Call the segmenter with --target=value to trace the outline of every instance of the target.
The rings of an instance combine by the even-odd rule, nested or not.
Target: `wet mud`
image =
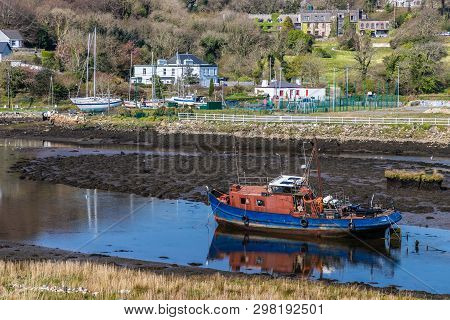
[[[304,160],[300,155],[278,154],[265,155],[252,154],[238,155],[230,153],[196,153],[188,154],[149,154],[139,153],[129,154],[62,156],[28,159],[24,159],[16,163],[10,170],[18,173],[20,178],[73,186],[82,188],[131,193],[143,196],[170,199],[182,199],[206,202],[206,186],[226,191],[230,182],[235,182],[251,176],[274,177],[282,173],[301,173],[300,168]],[[437,190],[428,190],[393,187],[388,184],[383,174],[386,169],[418,169],[431,168],[430,164],[404,162],[388,160],[341,157],[329,155],[320,157],[320,165],[324,195],[330,194],[342,198],[347,197],[353,202],[367,206],[371,203],[399,209],[404,213],[404,223],[420,226],[450,229],[450,193],[449,189]],[[446,181],[449,181],[450,170],[445,165],[435,166],[442,171]],[[314,185],[319,191],[319,180],[312,179]]]

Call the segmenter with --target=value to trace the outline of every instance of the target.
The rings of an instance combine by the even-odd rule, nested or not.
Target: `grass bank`
[[[342,285],[323,282],[313,282],[301,279],[276,279],[259,276],[229,276],[220,274],[184,276],[180,275],[159,275],[145,271],[133,270],[87,262],[8,262],[0,261],[0,299],[299,299],[411,299],[415,297],[409,292],[390,292],[357,285]]]

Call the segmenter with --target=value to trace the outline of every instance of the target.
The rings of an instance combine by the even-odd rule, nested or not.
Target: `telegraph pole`
[[[401,106],[400,105],[400,97],[399,93],[400,89],[400,67],[398,64],[397,80],[397,107]]]
[[[7,72],[7,90],[8,104],[8,108],[11,108],[11,78],[10,67],[8,67]]]
[[[348,67],[346,67],[346,99],[348,99]]]
[[[334,113],[335,110],[335,106],[336,94],[336,68],[333,68],[333,105],[332,103],[333,109],[332,107]]]

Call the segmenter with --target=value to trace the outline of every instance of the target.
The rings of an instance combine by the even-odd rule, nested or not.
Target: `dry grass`
[[[90,263],[66,262],[8,262],[0,261],[0,299],[7,299],[409,299],[413,298],[409,293],[388,294],[381,291],[354,285],[338,285],[304,280],[278,279],[256,276],[226,276],[218,274],[181,276],[177,275],[159,275],[145,271],[140,271]],[[72,292],[71,288],[80,288],[78,292]],[[47,289],[52,286],[52,290]]]
[[[392,170],[385,170],[385,178],[392,179],[402,181],[414,181],[419,182],[421,181],[431,183],[441,183],[445,177],[443,175],[434,170],[432,174],[428,174],[424,171],[416,171],[398,170],[394,169]]]

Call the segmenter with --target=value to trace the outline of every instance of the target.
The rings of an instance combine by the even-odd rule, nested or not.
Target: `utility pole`
[[[154,56],[153,50],[152,52],[152,101],[155,101],[156,99],[156,88],[155,73]]]
[[[272,80],[272,59],[273,58],[269,57],[269,82],[273,81]]]
[[[11,108],[11,80],[10,65],[7,70],[7,88],[8,104],[8,108]]]
[[[333,68],[333,102],[332,106],[333,112],[335,111],[335,107],[336,93],[336,68]]]
[[[401,106],[400,105],[400,97],[399,93],[400,89],[400,67],[398,64],[397,80],[397,107]]]
[[[131,101],[131,96],[132,80],[132,76],[133,60],[133,52],[131,52],[130,55],[130,62],[129,79],[129,86],[128,101]]]
[[[348,67],[346,67],[346,99],[348,99]]]

